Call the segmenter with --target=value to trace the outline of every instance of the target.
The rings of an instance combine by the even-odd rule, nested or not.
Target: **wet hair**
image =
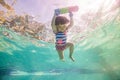
[[[67,24],[69,21],[66,17],[62,16],[57,16],[55,20],[55,25],[63,24]]]

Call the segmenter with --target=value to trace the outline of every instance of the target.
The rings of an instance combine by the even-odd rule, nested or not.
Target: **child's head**
[[[66,17],[62,16],[57,16],[55,20],[55,25],[61,25],[59,24],[63,25],[61,24],[67,24],[69,21]]]

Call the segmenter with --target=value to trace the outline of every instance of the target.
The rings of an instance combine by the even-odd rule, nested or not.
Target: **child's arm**
[[[70,23],[67,28],[68,29],[72,27],[74,23],[73,20],[73,16],[72,12],[69,13],[70,19]]]
[[[55,13],[52,19],[51,25],[54,33],[57,33],[57,29],[55,23],[56,16]]]

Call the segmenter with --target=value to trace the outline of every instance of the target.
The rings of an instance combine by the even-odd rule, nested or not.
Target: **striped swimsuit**
[[[59,50],[64,50],[66,46],[66,42],[67,38],[66,33],[61,32],[57,32],[59,33],[56,33],[56,49]]]

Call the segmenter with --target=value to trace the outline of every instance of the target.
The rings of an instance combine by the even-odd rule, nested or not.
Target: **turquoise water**
[[[7,29],[7,27],[0,25],[0,80],[120,80],[120,11],[119,4],[118,0],[105,0],[107,1],[98,0],[90,2],[89,0],[74,0],[73,2],[68,0],[49,1],[47,0],[42,1],[38,0],[39,1],[29,0],[11,0],[13,1],[6,0],[6,2],[14,8],[16,14],[20,16],[24,14],[29,14],[32,18],[33,16],[35,21],[39,20],[40,22],[45,24],[47,33],[46,37],[53,38],[53,33],[49,32],[53,30],[51,30],[51,26],[49,26],[50,23],[53,15],[54,9],[71,5],[78,5],[79,7],[79,11],[74,13],[75,26],[73,27],[72,28],[71,33],[72,34],[68,35],[69,39],[70,40],[74,43],[75,47],[74,53],[73,57],[75,58],[75,62],[73,62],[68,58],[69,54],[69,50],[65,50],[65,62],[61,62],[58,57],[58,55],[55,49],[55,44],[51,42],[48,42],[34,39],[29,36],[25,36],[15,32],[13,30]],[[14,15],[14,11],[13,13],[8,11],[9,12],[4,14],[4,16],[8,16],[12,18],[10,15]],[[9,33],[9,37],[2,34],[5,32]],[[4,11],[3,7],[0,6],[0,11],[2,10]],[[34,4],[36,6],[30,6]],[[68,16],[67,12],[65,15]],[[6,8],[5,7],[5,12],[6,12]]]
[[[1,78],[0,80],[120,80],[120,63],[119,65],[120,59],[120,31],[119,33],[120,28],[119,23],[115,21],[114,21],[107,24],[102,27],[97,29],[92,32],[90,32],[88,36],[84,39],[78,41],[75,45],[74,57],[76,61],[72,62],[68,57],[68,50],[65,51],[65,62],[63,62],[59,61],[57,53],[54,47],[55,45],[52,43],[50,43],[34,39],[17,34],[17,33],[7,29],[3,26],[0,27],[0,74]],[[3,31],[7,31],[12,37],[12,38],[7,37],[2,34]]]

